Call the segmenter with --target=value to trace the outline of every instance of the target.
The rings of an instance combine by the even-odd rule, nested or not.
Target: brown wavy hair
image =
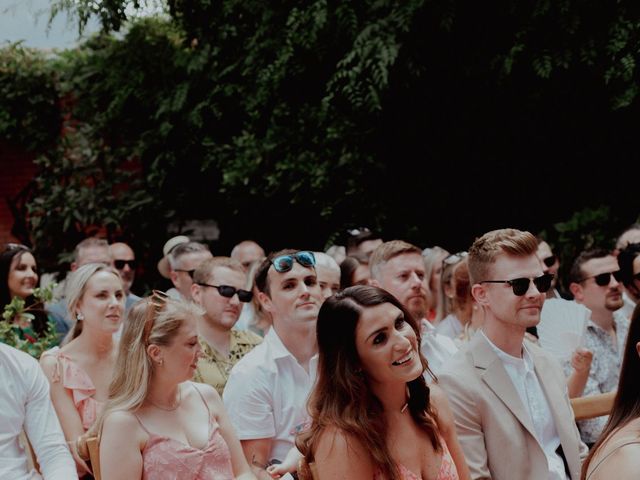
[[[413,329],[420,346],[420,335],[418,323],[396,298],[383,289],[371,286],[352,286],[326,300],[320,310],[317,323],[317,338],[319,353],[318,373],[317,380],[308,402],[308,408],[312,423],[310,429],[300,434],[295,442],[308,463],[313,462],[314,454],[323,431],[330,426],[342,431],[349,438],[357,439],[370,454],[372,460],[384,477],[391,480],[400,479],[400,474],[386,444],[387,428],[382,404],[369,387],[368,380],[361,370],[361,365],[356,346],[356,328],[362,312],[366,308],[386,303],[390,303],[402,311],[405,319]],[[441,448],[437,433],[436,415],[430,403],[430,391],[422,374],[407,384],[409,391],[408,408],[413,419],[428,435],[435,450],[440,452]],[[424,370],[433,376],[424,357],[419,353]]]

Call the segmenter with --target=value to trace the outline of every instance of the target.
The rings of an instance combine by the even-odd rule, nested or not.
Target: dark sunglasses
[[[595,283],[599,286],[608,286],[610,283],[612,274],[616,281],[620,282],[622,277],[620,270],[613,272],[607,272],[599,274],[594,276],[586,277],[579,281],[578,283],[582,283],[591,278],[595,278]]]
[[[554,265],[555,263],[557,258],[556,255],[552,255],[548,257],[547,257],[542,260],[544,264],[548,267],[550,267]]]
[[[221,296],[228,298],[231,298],[237,293],[239,301],[244,302],[250,302],[253,297],[253,292],[241,289],[236,289],[235,287],[226,285],[215,285],[204,283],[197,282],[197,284],[201,286],[206,287],[216,288]]]
[[[114,266],[117,270],[121,270],[124,269],[125,265],[128,265],[131,270],[135,270],[137,266],[137,261],[134,259],[130,260],[126,260],[118,259],[113,261]]]
[[[444,258],[442,262],[443,266],[450,265],[455,265],[466,257],[468,256],[468,252],[464,251],[461,251],[453,254],[451,254]]]
[[[278,256],[271,260],[271,262],[275,270],[279,273],[284,273],[289,271],[293,268],[294,260],[304,267],[314,267],[316,263],[315,255],[310,251],[299,251],[299,252],[292,254]]]
[[[530,281],[532,281],[537,289],[540,293],[545,293],[550,289],[554,274],[547,273],[533,279],[527,278],[518,278],[510,280],[488,280],[480,282],[481,284],[486,283],[508,283],[512,288],[514,295],[519,296],[524,296],[529,289]]]
[[[180,272],[187,273],[193,280],[193,276],[195,272],[195,269],[190,270],[180,269],[174,269],[172,270],[176,272]]]

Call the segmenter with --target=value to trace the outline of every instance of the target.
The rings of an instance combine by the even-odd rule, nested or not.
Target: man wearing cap
[[[263,342],[242,358],[232,370],[223,394],[223,399],[230,419],[235,428],[247,459],[260,479],[272,478],[265,470],[269,465],[283,460],[293,446],[296,434],[305,428],[307,420],[306,403],[308,395],[315,380],[317,364],[317,349],[315,330],[319,308],[323,301],[315,270],[315,257],[311,251],[284,250],[269,255],[256,270],[255,281],[258,299],[263,309],[272,316],[273,326],[266,335]]]
[[[207,246],[201,243],[190,241],[188,237],[184,236],[177,236],[166,242],[163,248],[164,257],[158,264],[158,269],[162,276],[171,280],[175,288],[170,289],[165,293],[174,298],[180,298],[191,300],[191,286],[193,283],[193,274],[198,266],[205,261],[213,257]]]

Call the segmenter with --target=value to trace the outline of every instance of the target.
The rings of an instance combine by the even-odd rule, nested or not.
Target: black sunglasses
[[[612,274],[616,281],[620,282],[622,277],[620,270],[613,272],[607,272],[592,276],[586,277],[579,281],[578,283],[582,283],[591,278],[595,278],[595,283],[599,286],[608,286],[610,283]]]
[[[235,287],[226,285],[215,285],[204,283],[196,283],[201,286],[206,287],[216,288],[221,296],[228,298],[231,298],[237,293],[239,301],[244,302],[250,302],[253,297],[253,292],[241,289],[236,289]]]
[[[480,284],[487,283],[508,283],[512,288],[514,295],[519,296],[525,295],[529,289],[530,281],[532,281],[537,289],[540,293],[545,293],[550,289],[554,274],[547,273],[533,279],[527,278],[518,278],[510,280],[489,280],[481,281]]]
[[[275,270],[279,273],[284,273],[289,271],[293,268],[294,260],[304,267],[314,267],[316,263],[315,255],[310,251],[299,251],[299,252],[292,254],[278,256],[271,260],[271,262]]]
[[[193,276],[195,272],[195,269],[190,270],[180,269],[174,269],[172,270],[176,272],[180,272],[187,273],[193,280]]]
[[[120,270],[124,269],[125,265],[128,265],[131,270],[135,270],[137,266],[137,262],[135,259],[129,260],[128,260],[117,259],[112,262],[117,270]]]
[[[552,255],[548,257],[547,257],[542,260],[544,264],[548,267],[550,267],[554,265],[555,263],[557,258],[556,255]]]

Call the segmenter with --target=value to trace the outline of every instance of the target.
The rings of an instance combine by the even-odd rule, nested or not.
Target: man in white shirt
[[[269,255],[256,271],[255,284],[261,306],[272,317],[273,325],[261,343],[245,356],[233,367],[223,394],[224,404],[242,445],[246,457],[259,479],[271,479],[265,469],[276,460],[282,461],[294,444],[295,435],[305,427],[308,420],[306,401],[315,380],[317,364],[317,347],[315,331],[318,312],[323,301],[315,270],[315,256],[309,251],[284,250]]]
[[[376,248],[370,258],[371,284],[386,290],[397,298],[421,324],[421,349],[428,362],[429,368],[437,377],[446,361],[458,350],[452,339],[436,333],[435,328],[426,318],[428,306],[427,295],[427,282],[422,251],[419,247],[400,240],[394,240],[383,243]],[[431,380],[430,375],[426,375],[427,382]]]
[[[2,374],[0,385],[0,410],[2,417],[0,424],[0,478],[16,480],[66,480],[78,478],[74,461],[66,445],[63,433],[49,396],[49,384],[36,360],[27,354],[0,342],[0,370]],[[20,443],[19,438],[23,430],[31,444],[39,466],[40,473],[30,468],[27,453]]]
[[[455,419],[457,433],[473,479],[514,480],[546,479],[579,480],[581,461],[587,454],[586,446],[580,441],[561,368],[555,359],[525,338],[526,328],[538,325],[545,294],[551,287],[551,275],[543,273],[542,264],[536,255],[537,241],[532,234],[513,229],[503,229],[487,233],[475,241],[469,251],[468,262],[474,300],[485,310],[485,320],[481,331],[452,357],[439,377],[439,383],[448,395]]]

